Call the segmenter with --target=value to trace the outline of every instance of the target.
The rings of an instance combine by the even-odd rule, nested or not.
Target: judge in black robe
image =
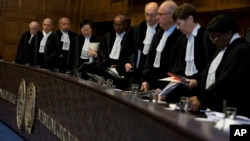
[[[180,53],[180,55],[177,60],[175,65],[171,70],[171,72],[187,78],[192,78],[196,79],[200,74],[207,66],[211,59],[216,49],[215,47],[209,39],[208,35],[206,31],[203,27],[202,28],[198,22],[197,24],[196,13],[197,13],[195,7],[190,4],[186,3],[177,8],[173,14],[173,17],[177,24],[177,27],[186,37],[181,40],[182,45]],[[168,94],[166,99],[165,100],[169,102],[179,102],[181,96],[185,96],[189,97],[198,93],[198,89],[190,89],[184,86],[184,85],[180,85]],[[187,58],[191,58],[193,59],[194,67],[193,69],[188,69],[187,66]],[[187,51],[187,48],[193,44],[191,51]],[[193,36],[194,40],[192,41],[191,37],[192,38]],[[191,57],[192,55],[193,53],[193,58]],[[189,39],[190,43],[188,41]]]
[[[40,48],[40,43],[43,38],[43,33],[40,33],[35,36],[34,35],[35,39],[34,60],[33,64],[36,65],[41,66],[39,67],[51,70],[55,69],[55,68],[57,65],[57,60],[59,56],[60,49],[59,48],[59,40],[57,35],[51,31],[52,27],[53,27],[52,22],[53,21],[49,18],[45,18],[43,24],[43,31],[44,33],[46,29],[46,33],[52,32],[51,33],[48,37],[45,44],[44,51],[43,53],[39,52]]]
[[[100,68],[102,73],[99,74],[103,76],[106,78],[114,79],[114,83],[120,88],[124,88],[128,87],[128,82],[124,83],[122,82],[121,84],[120,81],[114,75],[110,75],[106,73],[106,69],[111,67],[115,68],[117,65],[121,52],[123,52],[124,46],[129,44],[130,42],[130,37],[126,31],[127,24],[125,16],[121,15],[119,15],[114,18],[114,31],[107,33],[101,38],[98,52],[98,56],[99,60],[103,63],[100,63]],[[111,58],[110,55],[112,51],[113,47],[114,43],[115,45],[116,36],[121,36],[118,38],[122,38],[120,42],[120,52],[118,52],[118,58],[116,59]]]
[[[150,50],[147,57],[144,68],[143,73],[143,79],[144,83],[145,81],[149,83],[149,89],[156,89],[158,88],[163,89],[168,83],[169,82],[159,81],[159,79],[168,77],[167,76],[167,72],[169,72],[172,68],[175,63],[175,62],[179,55],[180,45],[180,40],[183,39],[183,35],[180,31],[175,28],[171,35],[168,38],[164,47],[164,48],[161,53],[160,67],[158,68],[154,67],[154,62],[156,55],[156,49],[165,31],[161,27],[157,32],[154,36],[154,37],[151,44]]]
[[[23,33],[19,42],[16,55],[15,62],[15,63],[22,64],[33,65],[34,53],[34,38],[33,38],[36,33],[41,31],[39,31],[39,25],[36,21],[32,21],[29,25],[30,30]]]
[[[87,62],[89,62],[89,59],[84,59],[80,58],[82,50],[83,44],[84,46],[85,39],[84,35],[81,34],[73,39],[71,44],[68,56],[67,65],[68,67],[73,73],[74,74],[78,72],[84,72],[88,68],[90,68],[86,66],[88,65]],[[90,42],[98,42],[99,40],[97,36],[95,35],[91,35],[90,40]],[[97,61],[97,58],[94,58],[94,61]],[[94,67],[93,70],[90,70],[87,72],[95,70],[94,69]],[[86,63],[86,65],[83,65],[83,63]]]
[[[32,65],[34,48],[34,38],[32,38],[30,42],[29,42],[31,35],[30,31],[26,31],[28,32],[23,33],[21,37],[21,40],[19,41],[18,48],[15,60],[15,63],[20,64],[28,64]]]
[[[212,19],[208,24],[207,27],[210,38],[218,49],[213,58],[211,62],[208,66],[206,70],[202,73],[201,77],[197,79],[193,79],[189,81],[189,87],[193,88],[193,87],[197,86],[201,89],[200,93],[196,96],[190,98],[191,103],[194,110],[201,105],[205,105],[206,106],[213,111],[223,112],[225,107],[237,107],[237,115],[241,115],[246,116],[250,118],[250,94],[250,72],[250,44],[243,38],[238,34],[238,26],[236,21],[227,15],[221,14]],[[218,65],[219,66],[212,65],[215,59],[219,53],[224,53]],[[208,83],[207,77],[214,72],[215,74],[215,79],[213,83]],[[210,70],[211,64],[214,68],[215,66],[214,71]]]
[[[39,53],[40,43],[43,37],[43,35],[44,34],[40,33],[36,35],[35,40],[35,52],[34,61],[34,65],[38,65],[42,68],[43,68],[51,70],[55,69],[57,65],[57,59],[59,55],[60,50],[59,49],[59,41],[57,36],[56,33],[52,33],[51,36],[50,34],[46,42],[45,48],[45,52],[43,53]]]
[[[142,76],[143,70],[145,63],[147,55],[148,54],[144,54],[143,51],[144,46],[143,42],[146,36],[147,26],[147,25],[146,21],[144,21],[139,24],[131,28],[128,33],[130,37],[130,39],[129,44],[124,45],[124,48],[120,55],[119,62],[117,66],[117,70],[120,75],[127,77],[127,79],[130,79],[130,83],[138,84],[141,85],[142,81]],[[132,67],[130,72],[127,72],[125,68],[125,66],[128,62]],[[155,30],[157,31],[160,27],[156,22],[155,25]]]
[[[183,76],[187,78],[191,78],[196,79],[203,71],[211,60],[216,48],[212,45],[212,43],[209,39],[207,33],[203,27],[201,27],[198,31],[197,36],[194,37],[194,63],[196,68],[198,72],[194,74],[189,76],[185,74],[186,63],[185,58],[186,58],[186,54],[187,38],[182,39],[182,41],[179,41],[183,43],[180,52],[180,54],[177,60],[175,65],[173,67],[170,72]],[[190,89],[184,86],[184,85],[180,85],[168,94],[166,101],[171,102],[178,102],[181,96],[185,96],[189,97],[197,94],[199,90],[194,89]]]
[[[72,41],[69,51],[67,59],[67,63],[66,63],[69,69],[70,70],[71,70],[73,75],[76,75],[76,73],[82,72],[82,78],[83,76],[86,80],[87,78],[85,74],[85,73],[89,72],[94,73],[94,72],[96,69],[97,68],[90,66],[93,65],[97,60],[97,52],[93,51],[94,50],[89,49],[89,46],[85,46],[86,48],[84,49],[88,50],[88,52],[85,57],[87,58],[85,59],[81,58],[82,52],[84,45],[84,44],[88,37],[89,41],[89,43],[95,43],[99,42],[99,38],[94,34],[93,33],[92,24],[90,19],[83,19],[80,23],[81,33],[80,35],[75,37]],[[93,62],[90,61],[90,57],[93,57]],[[95,55],[90,56],[90,52]]]
[[[72,43],[73,37],[74,39],[77,35],[77,34],[71,31],[70,30],[70,24],[71,24],[69,19],[65,17],[62,17],[59,21],[59,28],[56,32],[57,35],[60,42],[59,41],[60,53],[58,60],[58,64],[57,62],[59,70],[59,71],[64,72],[68,69],[69,69],[66,65],[67,58],[68,56],[68,51],[70,50],[63,49],[63,41],[61,39],[63,35],[63,32],[67,33],[70,41],[69,46],[70,48],[70,43]]]

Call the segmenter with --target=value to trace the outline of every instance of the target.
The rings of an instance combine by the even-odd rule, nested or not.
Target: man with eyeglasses
[[[160,89],[164,88],[167,84],[167,82],[157,80],[163,78],[167,77],[167,76],[166,72],[170,71],[170,70],[175,62],[175,61],[178,56],[179,42],[179,37],[180,39],[183,35],[178,29],[177,31],[176,25],[172,17],[172,14],[177,7],[178,7],[176,3],[174,1],[168,0],[163,2],[160,6],[158,10],[157,15],[158,24],[160,25],[161,29],[160,29],[156,32],[152,41],[146,61],[143,72],[143,81],[141,86],[141,90],[148,91],[146,90],[160,88]]]
[[[246,116],[250,118],[250,77],[250,44],[243,38],[242,38],[238,32],[238,25],[236,21],[227,15],[221,14],[212,19],[208,24],[207,28],[210,38],[215,45],[218,49],[215,54],[213,59],[199,79],[188,79],[189,83],[188,87],[193,88],[198,86],[201,90],[199,94],[190,98],[190,100],[193,109],[199,109],[201,104],[206,106],[212,110],[222,112],[227,107],[233,107],[237,108],[237,114],[240,115]]]
[[[142,84],[142,73],[146,58],[154,35],[159,28],[160,28],[157,22],[157,16],[158,4],[155,2],[150,2],[145,5],[144,13],[145,17],[145,20],[137,25],[136,25],[129,30],[129,36],[133,38],[132,39],[130,43],[130,45],[125,45],[126,51],[121,52],[121,57],[119,61],[119,65],[117,67],[118,72],[123,76],[126,76],[127,79],[130,79],[130,83]]]

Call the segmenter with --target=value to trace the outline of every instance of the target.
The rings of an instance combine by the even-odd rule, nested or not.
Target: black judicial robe
[[[244,38],[240,38],[235,40],[228,46],[220,63],[216,71],[216,78],[215,83],[206,90],[205,89],[207,74],[210,64],[207,68],[202,75],[202,79],[198,79],[198,84],[201,84],[202,92],[198,94],[198,98],[201,102],[203,104],[212,110],[218,111],[222,112],[223,100],[227,100],[226,106],[231,107],[237,107],[237,115],[241,115],[250,117],[250,59],[250,45]],[[219,51],[214,55],[215,58]]]
[[[100,62],[99,69],[100,73],[98,75],[104,76],[106,78],[113,79],[114,83],[115,86],[116,84],[116,88],[123,89],[127,88],[129,87],[129,83],[127,79],[121,79],[116,77],[116,75],[111,75],[113,74],[106,73],[106,69],[112,66],[112,65],[116,65],[117,68],[119,58],[116,60],[110,58],[109,55],[111,53],[116,36],[116,33],[114,32],[110,32],[112,33],[107,33],[101,38],[98,53],[98,57],[101,63]],[[129,45],[130,41],[131,40],[128,32],[126,32],[121,42],[121,47],[120,54],[121,56],[121,52],[124,52],[124,47],[125,45]],[[121,57],[120,55],[119,57]]]
[[[141,85],[142,81],[142,74],[146,59],[147,55],[142,54],[144,46],[143,42],[146,36],[147,26],[147,25],[146,21],[144,21],[139,24],[133,27],[129,30],[128,36],[130,36],[130,41],[128,45],[124,45],[124,51],[122,52],[121,53],[117,67],[117,71],[118,71],[120,75],[128,77],[128,79],[131,79],[131,83],[135,83]],[[133,73],[127,73],[125,69],[125,65],[126,63],[130,63],[133,67]],[[139,52],[138,54],[138,49],[141,51],[140,58],[138,58]],[[160,27],[158,24],[156,27],[156,32]],[[136,67],[137,62],[139,62],[138,67]]]
[[[60,49],[59,48],[59,40],[56,34],[52,32],[49,36],[45,45],[44,53],[39,53],[40,43],[43,37],[43,33],[41,32],[34,36],[35,38],[34,60],[33,64],[36,65],[40,65],[41,68],[45,68],[51,70],[55,69],[55,68],[57,65],[57,60],[59,56]]]
[[[184,36],[179,30],[175,29],[171,35],[169,36],[167,40],[164,48],[161,54],[160,67],[156,68],[153,66],[156,54],[156,49],[164,32],[166,32],[162,29],[159,29],[156,34],[155,34],[153,39],[151,45],[145,64],[143,72],[143,81],[147,81],[150,85],[150,89],[154,89],[158,88],[162,89],[163,88],[167,85],[167,82],[159,81],[157,80],[159,79],[167,77],[167,72],[169,72],[174,64],[179,55],[180,45],[180,41],[183,37]]]
[[[112,33],[107,33],[101,38],[98,52],[98,57],[100,60],[101,61],[106,61],[100,65],[105,69],[111,67],[111,65],[117,65],[118,61],[118,59],[116,60],[110,58],[109,55],[111,53],[116,36],[116,33],[114,32],[110,32]],[[120,55],[122,51],[123,53],[124,47],[124,46],[129,44],[130,38],[129,40],[128,32],[126,32],[121,42],[121,46]]]
[[[30,39],[31,35],[30,31],[28,31],[23,33],[19,42],[17,51],[16,55],[15,62],[19,64],[24,64],[28,63],[29,65],[33,65],[34,53],[34,37],[32,38],[30,43],[28,43]]]
[[[171,71],[172,72],[179,75],[184,76],[188,78],[197,79],[197,78],[200,74],[205,69],[212,58],[213,54],[215,53],[216,47],[214,46],[209,38],[207,33],[205,29],[201,27],[198,31],[197,35],[194,40],[194,61],[196,68],[199,72],[195,74],[192,76],[186,76],[185,74],[186,60],[185,62],[186,48],[187,40],[186,35],[181,42],[182,42],[183,45],[182,45],[180,53],[180,56],[177,61],[174,67]],[[197,89],[190,89],[182,85],[180,85],[172,91],[168,96],[166,100],[166,101],[171,102],[178,102],[180,97],[183,96],[190,96],[195,95],[199,92],[198,91]]]
[[[66,63],[69,69],[70,70],[75,71],[84,63],[82,62],[86,62],[90,61],[88,59],[84,60],[80,58],[82,49],[82,45],[83,46],[85,41],[85,37],[81,34],[82,35],[77,36],[73,39],[71,44],[70,47],[67,59],[67,63]],[[99,40],[97,36],[96,35],[92,35],[90,38],[90,42],[99,42]],[[96,59],[93,60],[96,61]]]
[[[57,36],[58,36],[59,42],[60,56],[62,53],[63,57],[62,58],[58,58],[58,62],[57,65],[58,63],[58,68],[62,71],[67,71],[65,70],[69,68],[66,66],[67,56],[68,58],[68,52],[70,52],[66,50],[62,50],[63,46],[63,41],[62,43],[61,38],[63,34],[59,28],[56,32]],[[77,35],[77,34],[71,31],[68,31],[69,39],[70,39],[70,43],[72,43],[72,41]]]

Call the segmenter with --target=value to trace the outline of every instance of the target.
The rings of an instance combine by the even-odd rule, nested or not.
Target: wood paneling
[[[247,2],[248,4],[249,0],[214,0],[216,3],[216,10],[220,10],[231,9],[242,8],[246,8],[247,6]]]
[[[30,21],[35,20],[41,23],[45,17],[49,17],[53,19],[54,23],[54,31],[58,29],[58,21],[60,17],[65,16],[69,17],[72,21],[71,30],[80,33],[79,23],[82,19],[87,17],[92,18],[93,22],[98,23],[95,25],[102,25],[100,23],[104,23],[111,24],[107,27],[111,27],[112,22],[114,17],[119,14],[125,15],[130,22],[131,26],[137,24],[145,19],[144,14],[144,5],[151,0],[120,0],[112,3],[112,0],[0,0],[0,22],[2,23],[0,26],[0,32],[3,34],[0,34],[0,55],[2,55],[6,61],[12,61],[14,60],[18,42],[20,37],[22,33],[28,29],[28,25]],[[225,12],[230,14],[236,17],[239,22],[240,26],[240,32],[243,36],[246,28],[250,26],[249,16],[247,14],[250,8],[250,0],[176,0],[176,2],[179,6],[185,2],[189,2],[193,4],[198,10],[202,14],[199,14],[199,19],[201,23],[205,26],[208,21],[214,16],[219,13]],[[108,29],[96,28],[103,31],[96,31],[102,33]],[[160,4],[165,0],[154,0]],[[231,11],[235,9],[238,10],[236,15]]]
[[[215,10],[215,1],[213,0],[192,0],[192,4],[196,7],[198,11],[202,12],[207,11],[211,11]]]
[[[4,36],[5,34],[4,39],[5,43],[10,44],[14,44],[19,38],[18,34],[14,34],[12,33],[19,32],[20,32],[20,26],[17,25],[19,25],[18,21],[17,21],[13,19],[14,20],[5,21],[4,24],[5,25],[4,28],[5,29],[4,32],[5,33]]]

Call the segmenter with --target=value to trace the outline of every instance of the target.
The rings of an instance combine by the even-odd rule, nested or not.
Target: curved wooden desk
[[[82,80],[78,81],[77,78],[58,73],[5,62],[0,62],[0,120],[4,122],[12,128],[26,139],[32,141],[56,141],[60,140],[81,141],[149,141],[153,140],[161,141],[165,140],[176,141],[224,141],[229,140],[228,136],[207,124],[195,121],[190,115],[166,110],[162,108],[162,106],[151,103],[144,102],[139,98],[130,96],[123,92],[105,88],[93,82]],[[36,90],[36,100],[35,117],[33,129],[29,135],[24,124],[18,130],[17,123],[17,97],[19,90],[20,83],[23,78],[26,84],[34,83]]]

